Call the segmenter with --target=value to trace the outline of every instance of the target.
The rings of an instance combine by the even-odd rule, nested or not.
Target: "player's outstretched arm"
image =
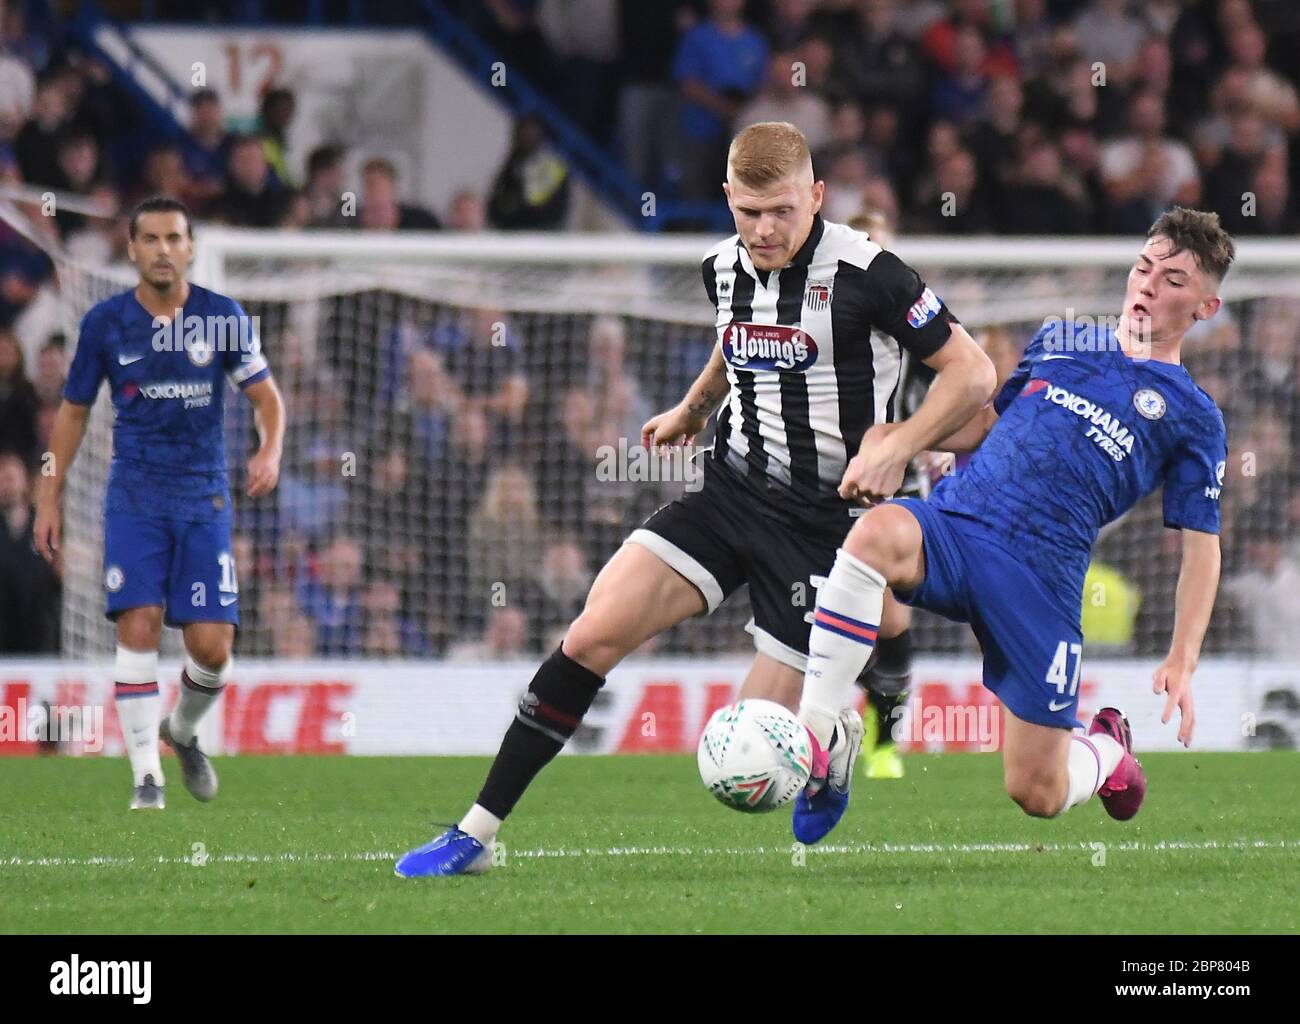
[[[60,404],[52,429],[47,469],[43,470],[43,484],[38,495],[33,541],[36,551],[53,564],[60,544],[63,490],[67,472],[78,450],[84,435],[91,409],[90,405],[81,405],[64,399]]]
[[[967,454],[976,450],[987,436],[998,420],[998,414],[993,404],[989,403],[977,411],[970,421],[948,436],[936,442],[933,446],[934,450],[959,454]]]
[[[662,445],[692,444],[696,436],[704,430],[709,418],[730,390],[720,342],[714,349],[706,366],[681,402],[673,408],[653,417],[643,425],[641,443],[647,449]]]
[[[950,435],[968,421],[991,398],[996,382],[996,372],[988,356],[959,324],[952,323],[949,339],[934,353],[923,361],[939,373],[917,412],[901,424],[880,424],[869,429],[864,435],[859,450],[846,469],[839,490],[841,497],[872,503],[892,496],[901,485],[909,462],[920,452],[934,447],[936,442]]]
[[[1220,574],[1221,553],[1219,535],[1183,528],[1182,560],[1176,594],[1175,624],[1169,654],[1153,675],[1153,692],[1168,695],[1161,720],[1167,724],[1176,706],[1180,712],[1179,741],[1189,747],[1195,724],[1193,699],[1190,685],[1213,608]]]
[[[255,418],[260,440],[260,448],[250,459],[248,465],[248,481],[246,490],[249,497],[254,498],[270,492],[277,485],[284,437],[284,408],[280,393],[273,379],[269,376],[245,388],[245,393],[254,406]]]

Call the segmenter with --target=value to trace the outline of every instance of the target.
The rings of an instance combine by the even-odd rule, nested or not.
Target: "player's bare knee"
[[[120,645],[134,651],[154,651],[158,649],[161,632],[161,610],[153,608],[134,608],[123,613],[117,620],[117,638]]]
[[[198,666],[213,672],[221,670],[230,660],[233,647],[233,629],[200,629],[187,632],[185,638],[186,652]]]
[[[914,560],[919,528],[909,513],[894,506],[886,505],[872,510],[860,519],[850,532],[843,545],[847,552],[878,571],[889,581],[907,572],[910,564]]]
[[[618,640],[610,636],[610,631],[601,624],[599,614],[593,614],[589,609],[583,611],[570,626],[562,642],[562,648],[566,656],[598,675],[606,675],[621,659],[624,653]]]

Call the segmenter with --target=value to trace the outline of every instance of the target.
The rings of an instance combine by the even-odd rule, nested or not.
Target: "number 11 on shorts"
[[[1077,694],[1081,671],[1081,657],[1082,645],[1078,643],[1068,643],[1062,640],[1058,645],[1046,677],[1047,682],[1056,686],[1058,693],[1065,695],[1068,684],[1068,695],[1072,697]],[[1073,672],[1067,677],[1067,666],[1069,657],[1073,657]]]

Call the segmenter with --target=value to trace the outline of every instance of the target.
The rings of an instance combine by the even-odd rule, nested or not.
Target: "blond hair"
[[[736,182],[752,187],[761,188],[775,183],[811,164],[811,157],[806,138],[798,128],[789,122],[760,122],[745,127],[733,140],[728,151],[728,175]]]

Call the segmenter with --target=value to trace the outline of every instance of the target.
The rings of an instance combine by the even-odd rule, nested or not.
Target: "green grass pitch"
[[[124,760],[16,759],[0,765],[0,932],[289,932],[546,932],[1189,933],[1300,932],[1293,894],[1300,890],[1300,755],[1288,753],[1185,753],[1145,755],[1150,787],[1145,807],[1131,823],[1113,822],[1095,801],[1056,820],[1030,820],[1003,795],[997,755],[911,756],[904,781],[857,782],[847,818],[822,845],[802,851],[792,842],[787,809],[756,817],[726,810],[703,791],[689,756],[565,757],[544,772],[503,831],[504,864],[483,877],[410,881],[393,876],[392,856],[422,842],[463,810],[483,779],[487,758],[218,758],[222,789],[215,803],[199,805],[183,790],[176,761],[166,758],[168,809],[128,814],[129,774]]]

